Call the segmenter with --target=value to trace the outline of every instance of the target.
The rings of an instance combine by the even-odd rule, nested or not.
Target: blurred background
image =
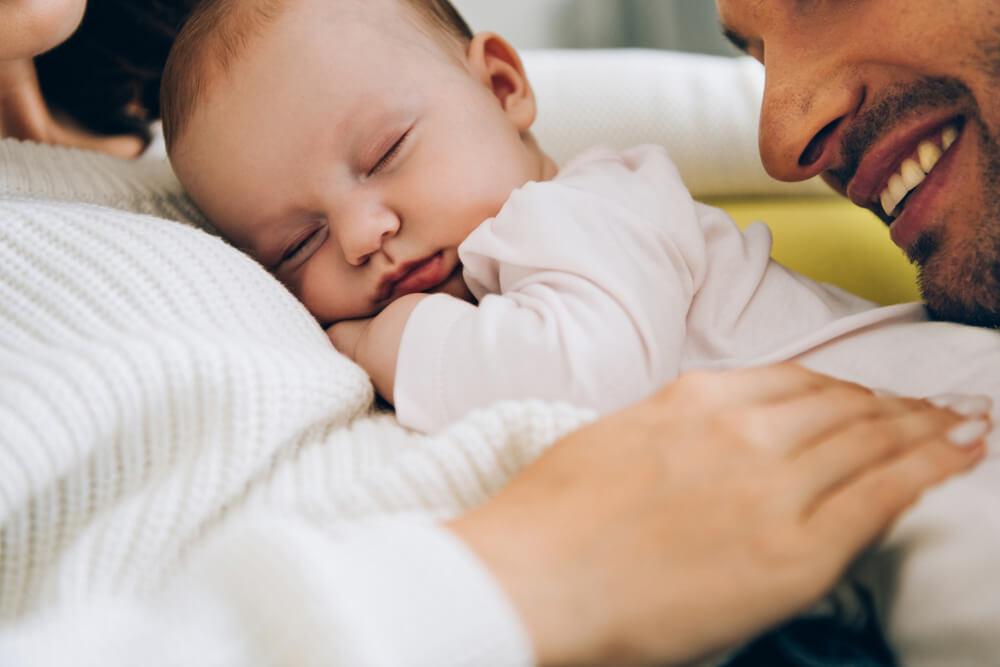
[[[748,58],[736,59],[725,57],[740,55],[723,36],[713,0],[452,0],[475,31],[497,31],[523,53],[539,102],[539,116],[533,129],[547,151],[560,163],[595,141],[620,148],[650,141],[666,145],[694,196],[725,208],[742,227],[755,220],[766,220],[774,233],[773,256],[791,268],[885,305],[918,299],[915,271],[889,240],[886,228],[869,213],[836,196],[818,179],[792,185],[774,182],[760,165],[756,130],[764,79],[762,67]],[[653,53],[629,51],[574,53],[538,49],[618,49],[623,48],[663,49]],[[669,50],[723,57],[678,55]],[[580,67],[588,76],[581,80]]]
[[[499,33],[520,49],[549,48],[600,48],[633,47],[658,48],[721,55],[736,55],[735,51],[721,35],[714,2],[706,0],[453,0],[474,31],[487,30]]]

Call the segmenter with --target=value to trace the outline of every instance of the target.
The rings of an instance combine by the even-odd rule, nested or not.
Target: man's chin
[[[998,289],[984,290],[981,285],[974,291],[980,294],[966,292],[962,300],[952,298],[949,293],[957,293],[957,290],[948,290],[947,292],[932,284],[921,276],[921,289],[928,312],[933,320],[952,322],[979,327],[1000,329],[1000,285],[994,281],[987,281]]]
[[[943,307],[933,306],[928,302],[927,309],[932,320],[950,322],[983,328],[1000,329],[1000,312],[981,308]]]

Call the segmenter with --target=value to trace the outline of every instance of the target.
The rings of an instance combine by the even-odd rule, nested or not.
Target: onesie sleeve
[[[423,300],[406,324],[398,358],[394,400],[400,422],[417,430],[435,431],[471,410],[504,399],[562,400],[607,413],[640,400],[676,375],[691,301],[704,272],[705,243],[695,205],[663,149],[643,146],[625,154],[595,150],[571,164],[552,182],[529,184],[515,192],[497,216],[478,227],[459,249],[467,283],[479,300],[478,307],[440,294]]]

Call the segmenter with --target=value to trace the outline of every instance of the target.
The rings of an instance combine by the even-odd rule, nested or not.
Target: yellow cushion
[[[772,230],[774,238],[773,257],[786,266],[821,282],[828,282],[883,305],[919,300],[916,271],[903,254],[891,241],[886,226],[871,213],[856,207],[842,197],[825,197],[719,198],[707,202],[725,209],[742,228],[756,220],[765,221]]]

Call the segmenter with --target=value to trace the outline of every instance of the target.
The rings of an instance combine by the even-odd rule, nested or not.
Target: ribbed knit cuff
[[[369,667],[516,667],[535,664],[530,642],[513,607],[487,569],[455,535],[429,518],[414,515],[369,520],[331,535],[326,528],[289,516],[257,517],[247,523],[240,521],[221,537],[201,568],[195,568],[194,595],[208,592],[239,629],[233,639],[251,644],[250,653],[270,656],[269,664],[338,664]]]
[[[343,571],[354,573],[350,580],[351,597],[366,600],[374,625],[369,628],[384,648],[380,663],[387,666],[466,667],[534,665],[534,658],[530,643],[512,606],[488,571],[464,544],[445,528],[433,523],[396,520],[365,530],[337,549]]]

